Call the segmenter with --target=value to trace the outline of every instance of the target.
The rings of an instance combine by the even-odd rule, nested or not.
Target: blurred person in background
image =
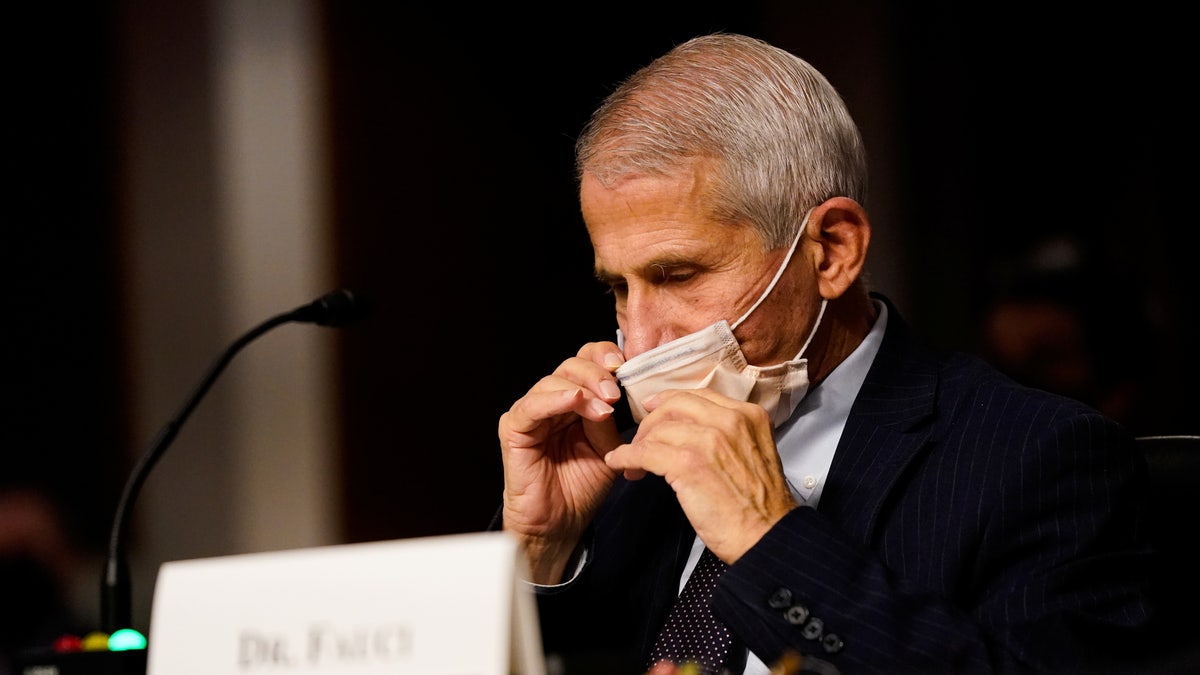
[[[1157,335],[1137,286],[1096,262],[1076,236],[1061,234],[1034,241],[1022,251],[1001,258],[993,267],[978,318],[973,351],[1022,384],[1075,398],[1092,406],[1131,429],[1138,436],[1179,430],[1170,423],[1170,408],[1156,402],[1159,396],[1171,396],[1154,383],[1163,349],[1155,346]],[[1136,364],[1128,360],[1132,354],[1140,355]]]
[[[72,587],[83,560],[57,503],[49,492],[36,487],[19,485],[0,486],[0,675],[12,675],[13,658],[23,650],[49,650],[56,639],[64,635],[84,636],[85,624],[72,600]]]

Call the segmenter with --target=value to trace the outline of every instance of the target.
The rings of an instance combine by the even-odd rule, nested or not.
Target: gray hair
[[[719,32],[691,39],[634,73],[604,100],[588,121],[576,143],[576,176],[581,179],[585,171],[607,186],[634,175],[667,176],[700,161],[712,160],[716,173],[708,207],[717,222],[751,222],[770,250],[791,244],[808,210],[834,196],[845,196],[865,205],[867,182],[866,155],[861,136],[840,95],[819,71],[795,55],[754,38]]]

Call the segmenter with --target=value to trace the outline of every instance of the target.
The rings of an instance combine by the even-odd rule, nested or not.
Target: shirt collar
[[[832,370],[820,384],[812,388],[799,404],[790,419],[777,429],[776,444],[794,497],[804,505],[815,507],[818,500],[845,424],[855,399],[880,348],[887,323],[887,306],[879,300],[873,300],[879,315],[865,338],[852,353]]]

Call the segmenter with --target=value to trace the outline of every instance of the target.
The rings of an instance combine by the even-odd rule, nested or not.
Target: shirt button
[[[816,481],[815,477],[811,476],[805,476],[803,480],[803,484],[806,489],[811,489],[815,487],[817,481]]]

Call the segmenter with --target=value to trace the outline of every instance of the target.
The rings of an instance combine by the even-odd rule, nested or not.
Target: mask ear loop
[[[795,358],[800,359],[813,339],[821,322],[828,300],[822,297],[822,300],[819,312],[813,327],[808,337]]]
[[[809,209],[805,216],[801,226],[787,253],[785,258],[768,286],[758,300],[739,318],[729,327],[731,331],[737,328],[765,299],[773,289],[785,271],[796,249],[799,242],[807,228],[808,222],[812,209]],[[822,314],[824,309],[824,303],[822,306]],[[804,346],[807,347],[807,340]],[[813,337],[810,335],[809,340]]]

